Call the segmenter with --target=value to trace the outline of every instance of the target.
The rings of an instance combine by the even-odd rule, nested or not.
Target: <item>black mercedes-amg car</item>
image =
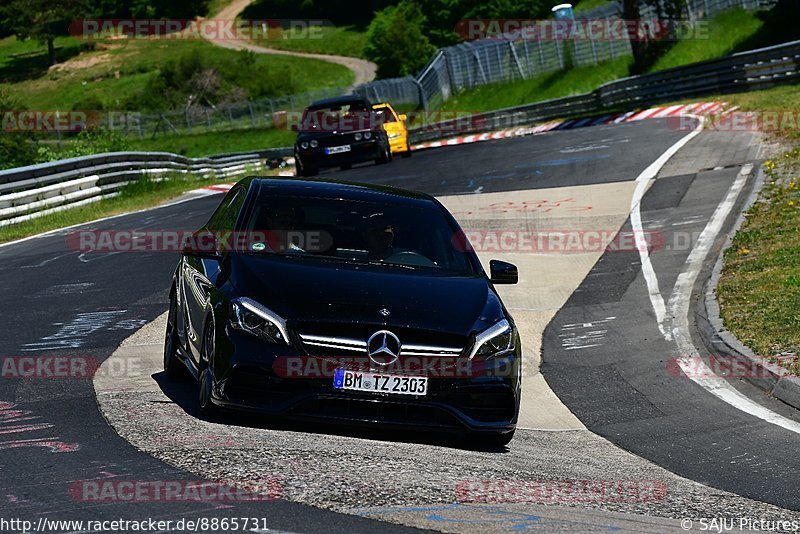
[[[378,164],[387,163],[393,159],[388,136],[379,117],[373,109],[372,104],[362,97],[352,95],[323,100],[314,103],[304,110],[294,148],[295,164],[298,176],[310,177],[316,175],[321,168],[338,167],[347,168],[353,164],[373,161]]]
[[[467,432],[487,443],[505,445],[512,437],[516,427],[521,391],[521,343],[514,323],[493,285],[517,283],[517,267],[493,260],[488,277],[456,221],[434,197],[394,188],[316,180],[248,178],[234,185],[192,243],[186,243],[172,283],[164,355],[165,373],[175,380],[190,373],[199,383],[199,409],[205,413],[227,408],[301,418]]]

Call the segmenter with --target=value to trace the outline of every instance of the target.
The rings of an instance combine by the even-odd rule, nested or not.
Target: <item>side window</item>
[[[241,187],[231,192],[229,198],[226,197],[212,216],[207,225],[207,228],[212,231],[229,230],[233,230],[237,217],[243,204],[245,195]]]
[[[239,191],[226,209],[222,218],[220,229],[223,230],[234,230],[237,219],[239,215],[246,196],[245,191],[239,188]]]

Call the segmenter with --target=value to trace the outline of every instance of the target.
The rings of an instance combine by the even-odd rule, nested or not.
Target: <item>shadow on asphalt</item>
[[[471,439],[467,434],[455,432],[446,433],[427,430],[423,431],[400,429],[395,427],[383,428],[366,427],[367,423],[342,423],[336,424],[278,417],[261,414],[232,411],[226,411],[212,417],[200,416],[198,403],[197,384],[193,379],[189,378],[181,382],[174,382],[167,378],[163,371],[150,375],[164,394],[193,418],[206,421],[230,426],[299,432],[314,434],[326,434],[384,441],[436,445],[465,450],[496,453],[507,453],[509,448],[494,446],[468,443]]]

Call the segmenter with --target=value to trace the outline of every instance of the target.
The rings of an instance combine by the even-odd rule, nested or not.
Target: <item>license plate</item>
[[[329,155],[334,154],[343,153],[351,151],[351,146],[349,145],[344,145],[340,146],[330,147],[325,148],[325,153]]]
[[[376,393],[383,393],[401,395],[427,395],[428,378],[392,375],[368,372],[361,372],[337,369],[334,375],[333,387],[337,389]]]

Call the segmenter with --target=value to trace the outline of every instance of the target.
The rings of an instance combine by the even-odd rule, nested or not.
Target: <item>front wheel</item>
[[[317,175],[319,171],[315,168],[305,166],[302,161],[298,156],[295,156],[296,175],[300,177],[312,177]]]
[[[390,147],[388,144],[385,147],[383,152],[380,157],[376,160],[376,164],[385,164],[391,162],[393,158]]]
[[[212,399],[212,395],[214,384],[212,369],[213,358],[215,342],[214,324],[210,321],[205,330],[200,361],[199,385],[198,390],[198,404],[201,415],[208,417],[216,414],[218,410]]]

